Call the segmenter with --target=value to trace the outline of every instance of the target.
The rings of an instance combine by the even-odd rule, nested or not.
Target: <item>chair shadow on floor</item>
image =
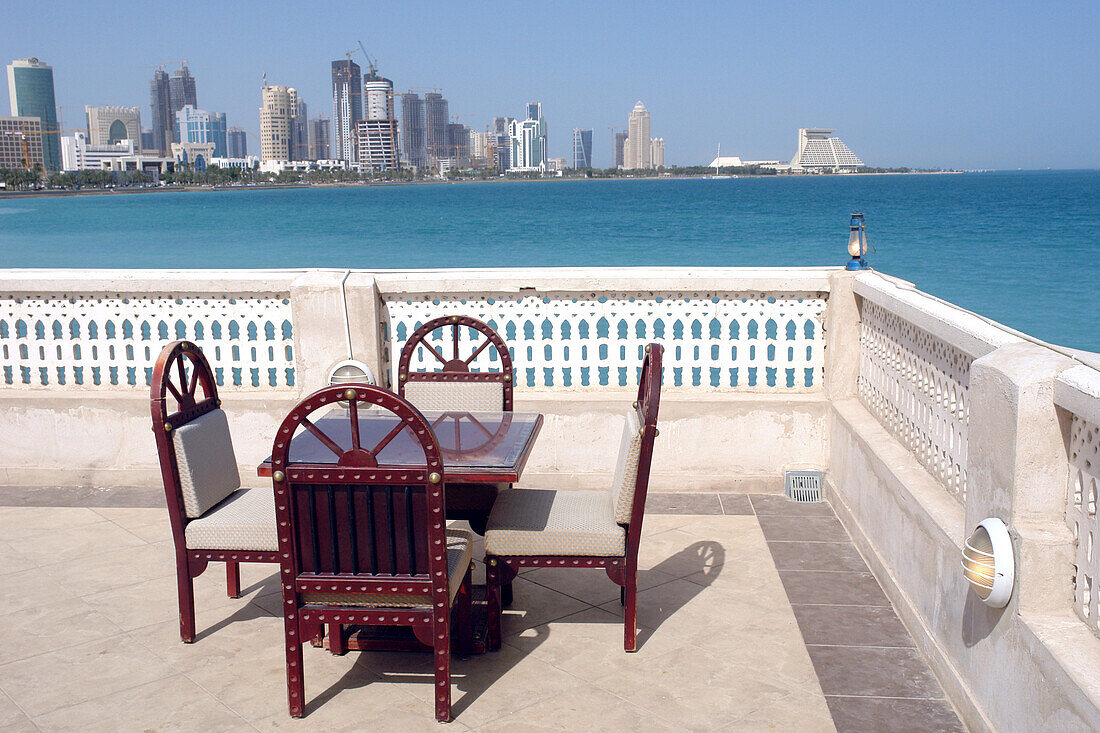
[[[274,571],[272,574],[246,588],[241,589],[240,600],[243,605],[228,616],[205,628],[198,629],[195,638],[196,644],[221,630],[235,623],[269,617],[270,613],[253,602],[259,597],[279,591],[279,582],[278,571]]]
[[[640,580],[653,571],[687,580],[686,592],[669,599],[667,603],[655,604],[646,603],[646,593],[658,587],[648,588],[646,584],[640,582],[640,586],[648,589],[639,593],[638,629],[637,646],[639,652],[660,625],[686,605],[715,580],[721,572],[725,561],[725,547],[714,540],[700,540],[686,547],[647,571],[639,571]]]

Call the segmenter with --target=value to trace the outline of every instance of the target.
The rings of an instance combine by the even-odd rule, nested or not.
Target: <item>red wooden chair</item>
[[[485,556],[488,590],[488,648],[498,650],[501,644],[501,586],[511,581],[521,567],[553,567],[604,568],[610,579],[622,588],[620,595],[624,606],[624,649],[636,651],[637,560],[654,443],[656,435],[662,371],[662,347],[654,342],[646,346],[637,399],[627,415],[613,485],[610,491],[560,491],[529,489],[512,489],[499,495],[491,513],[485,534]]]
[[[195,639],[194,578],[200,575],[211,561],[226,562],[228,596],[240,597],[239,562],[279,562],[273,495],[269,489],[242,489],[225,413],[220,408],[216,382],[206,359],[196,344],[176,340],[163,349],[153,369],[151,389],[152,422],[175,546],[181,639],[189,644]]]
[[[465,316],[443,316],[424,323],[408,338],[400,354],[398,370],[398,393],[421,410],[476,411],[513,411],[513,370],[511,356],[503,340],[491,327],[476,318]],[[462,328],[474,329],[484,335],[485,340],[463,359],[460,353],[460,337]],[[411,371],[412,357],[418,348],[423,348],[440,363],[438,371]],[[471,364],[484,353],[491,356],[494,350],[499,360],[499,371],[472,371]],[[451,355],[448,359],[435,344],[441,340],[435,337],[436,332],[450,327]]]
[[[455,603],[460,642],[468,654],[472,641],[470,578],[473,535],[446,527],[443,465],[436,437],[420,412],[403,399],[383,389],[362,384],[322,388],[297,405],[279,427],[271,455],[280,547],[284,549],[281,570],[290,716],[299,717],[304,714],[303,641],[318,638],[324,625],[331,629],[330,649],[339,654],[344,647],[342,625],[410,625],[418,640],[434,649],[436,720],[450,720],[450,616]],[[394,414],[395,427],[373,447],[360,444],[358,413],[364,406]],[[337,457],[335,464],[296,463],[291,454],[291,439],[304,429]],[[312,414],[346,401],[350,424],[342,445],[310,420]],[[413,467],[379,465],[377,455],[397,438],[410,441],[416,456],[423,455],[423,464]]]

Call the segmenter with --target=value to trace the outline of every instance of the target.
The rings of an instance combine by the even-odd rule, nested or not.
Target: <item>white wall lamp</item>
[[[997,518],[987,518],[981,522],[965,542],[962,557],[963,575],[983,602],[994,608],[1003,608],[1010,600],[1014,584],[1014,558],[1011,538],[1004,522]]]
[[[369,366],[364,362],[354,359],[353,355],[350,330],[350,320],[348,311],[345,284],[352,271],[346,270],[341,283],[341,290],[347,353],[347,358],[339,361],[330,368],[327,377],[327,384],[331,386],[349,383],[364,383],[372,385],[377,385],[376,378]],[[346,403],[340,402],[346,407]]]

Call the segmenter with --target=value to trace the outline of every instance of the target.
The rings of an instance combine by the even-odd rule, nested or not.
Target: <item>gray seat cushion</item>
[[[239,489],[202,517],[188,522],[185,529],[186,546],[191,549],[221,549],[255,551],[276,551],[278,546],[273,489],[269,488]]]
[[[612,491],[615,498],[615,521],[621,524],[628,524],[631,518],[639,464],[641,444],[642,428],[636,410],[632,409],[627,412],[612,487]]]
[[[466,411],[470,412],[487,411],[500,412],[503,408],[504,385],[499,382],[453,382],[431,381],[410,381],[405,384],[404,391],[405,398],[421,411]]]
[[[561,491],[514,488],[499,495],[489,518],[485,536],[485,553],[506,556],[548,555],[553,556],[624,556],[626,548],[626,529],[614,521],[614,497],[607,491]]]
[[[200,517],[240,487],[240,478],[225,413],[220,409],[215,409],[175,429],[172,436],[186,516],[190,518]]]

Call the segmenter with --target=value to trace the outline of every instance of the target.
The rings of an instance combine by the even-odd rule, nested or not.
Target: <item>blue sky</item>
[[[635,100],[642,99],[652,114],[652,135],[665,137],[669,164],[696,164],[710,161],[719,142],[724,153],[751,159],[790,159],[799,127],[830,127],[869,165],[976,168],[1100,167],[1100,83],[1100,2],[859,3],[725,2],[705,3],[531,2],[368,2],[107,3],[62,1],[5,3],[0,31],[2,61],[33,55],[54,67],[57,96],[67,128],[82,126],[84,104],[138,105],[149,127],[148,83],[156,63],[186,58],[197,80],[199,107],[228,113],[229,123],[257,133],[261,78],[298,88],[313,115],[331,115],[330,63],[361,40],[398,91],[440,87],[459,121],[480,130],[496,115],[520,116],[528,100],[542,100],[553,156],[570,156],[573,127],[593,128],[595,164],[610,164],[611,127],[623,128]],[[257,138],[249,138],[250,152],[258,152]]]

